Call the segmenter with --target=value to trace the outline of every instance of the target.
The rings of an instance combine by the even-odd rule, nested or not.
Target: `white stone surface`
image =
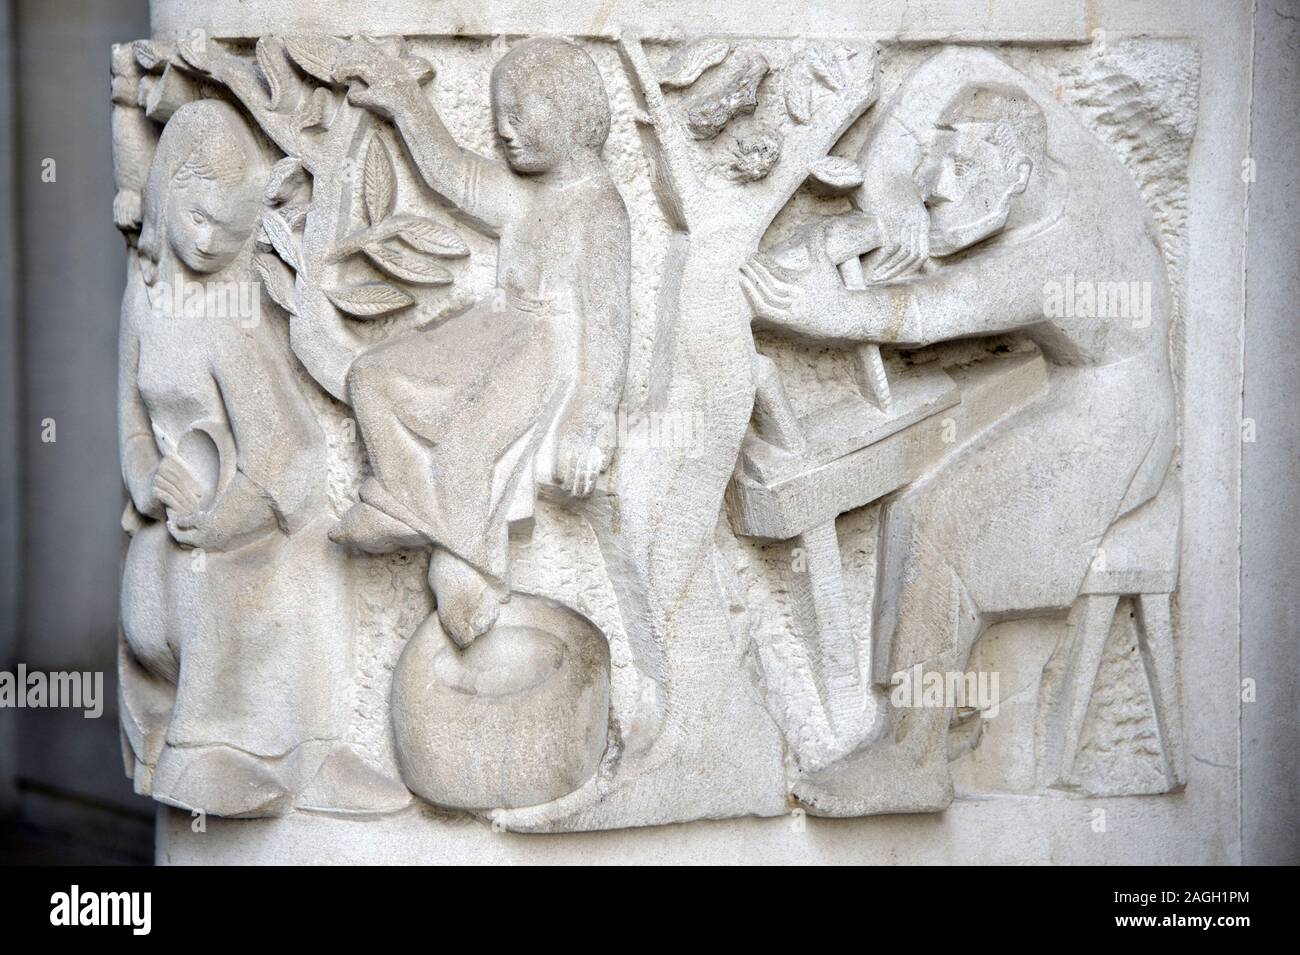
[[[306,516],[212,540],[219,587],[146,613],[148,575],[128,578],[125,664],[145,664],[139,706],[125,716],[138,786],[175,805],[268,820],[159,818],[162,861],[1235,861],[1238,857],[1237,559],[1241,304],[1242,194],[1249,81],[1222,38],[1250,36],[1250,12],[1171,2],[1007,4],[974,26],[964,5],[681,5],[670,13],[581,4],[371,4],[362,22],[335,4],[157,2],[154,43],[134,48],[118,70],[146,92],[118,97],[119,225],[131,234],[143,208],[141,280],[255,268],[268,289],[255,360],[193,368],[205,329],[176,340],[144,403],[157,443],[196,431],[190,404],[160,400],[214,374],[225,409],[209,480],[128,462],[138,512],[172,519],[138,526],[131,554],[154,536],[187,560],[185,534],[241,476],[284,483],[288,468],[258,461],[257,399],[236,397],[260,365],[298,358],[306,374],[272,373],[263,382],[297,393],[315,488],[289,482]],[[241,218],[222,266],[186,253],[186,203],[165,205],[166,237],[149,233],[149,211],[222,162],[209,157],[188,180],[144,175],[160,119],[262,131],[230,182],[269,196],[260,231]],[[184,630],[200,660],[218,633],[186,625],[221,601],[234,635],[267,615],[311,607],[286,626],[326,650],[329,666],[287,643],[269,668],[227,639],[217,683],[249,700],[231,726],[177,719],[212,667],[150,655],[130,617]],[[468,667],[419,666],[485,706],[454,745],[420,722],[456,725],[455,698],[408,686],[394,712],[387,688],[403,645],[421,623]],[[1000,706],[905,708],[890,702],[890,679],[915,665],[931,673],[1006,676]],[[509,650],[565,623],[525,612],[530,600],[561,608],[608,641],[608,682],[581,675],[606,664],[558,641],[551,657]],[[294,549],[339,576],[248,592],[249,548]],[[621,410],[685,424],[688,441],[637,440],[605,422]],[[1073,295],[1133,282],[1135,314],[1103,322]],[[203,766],[178,777],[158,755],[198,746],[218,753],[208,797]],[[564,783],[537,780],[563,762],[518,747],[545,732],[546,746],[587,753]],[[266,795],[249,801],[242,775],[249,752],[279,767]],[[339,709],[324,732],[292,733],[327,698]],[[604,757],[586,706],[609,695]],[[482,819],[407,806],[406,788]],[[197,202],[196,225],[235,192],[230,184]],[[804,817],[902,812],[936,814],[835,822]],[[1072,288],[1063,314],[1048,307],[1049,283]],[[498,34],[572,35],[513,47]],[[149,308],[128,296],[123,316],[148,325]],[[570,329],[543,346],[526,337],[541,326]],[[204,120],[195,98],[236,102]],[[278,455],[295,446],[262,414]],[[213,38],[263,36],[257,53]],[[496,63],[535,57],[527,74]]]
[[[1183,825],[1198,808],[1181,795],[1165,799],[1133,797],[1105,800],[998,798],[961,799],[941,815],[827,819],[808,816],[714,820],[611,832],[526,835],[497,830],[466,817],[449,820],[423,812],[365,820],[297,815],[269,820],[207,820],[207,831],[195,833],[189,815],[161,808],[158,828],[159,864],[377,864],[610,865],[659,864],[1026,865],[1226,864],[1235,858],[1232,843],[1209,827]],[[1096,809],[1105,805],[1106,832],[1096,832]]]

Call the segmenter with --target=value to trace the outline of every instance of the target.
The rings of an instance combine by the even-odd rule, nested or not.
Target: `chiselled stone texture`
[[[1197,127],[1199,59],[1193,43],[1142,38],[1001,47],[718,32],[670,39],[626,29],[572,37],[280,34],[143,40],[114,49],[115,220],[131,248],[121,336],[121,443],[128,504],[121,651],[124,754],[138,790],[171,805],[231,817],[464,811],[523,832],[606,829],[790,811],[839,816],[944,811],[958,778],[1025,796],[1169,793],[1186,782],[1175,598],[1181,529],[1180,435],[1188,158]],[[990,626],[1039,620],[1039,643],[1016,654],[1001,700]]]

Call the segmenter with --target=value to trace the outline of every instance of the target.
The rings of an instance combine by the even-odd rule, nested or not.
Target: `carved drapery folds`
[[[1196,51],[1170,40],[1006,52],[836,40],[705,37],[670,43],[623,34],[615,39],[277,36],[137,42],[113,51],[114,218],[131,248],[121,336],[121,453],[129,497],[121,649],[124,753],[138,790],[169,804],[229,816],[400,812],[417,800],[481,814],[520,832],[598,829],[805,809],[830,816],[944,809],[956,789],[1101,795],[1169,792],[1183,783],[1175,596],[1179,534],[1177,357],[1186,158],[1195,126]],[[1178,65],[1186,96],[1144,75],[1144,42]],[[986,639],[1002,621],[1036,617],[1035,642]],[[1000,683],[1012,660],[1030,685]]]

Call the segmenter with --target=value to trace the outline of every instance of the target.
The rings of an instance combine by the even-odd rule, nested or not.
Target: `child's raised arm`
[[[515,178],[504,164],[479,155],[459,145],[402,61],[372,41],[360,38],[351,42],[338,59],[333,73],[337,81],[350,83],[349,101],[394,122],[423,180],[443,200],[478,227],[491,234],[497,234],[509,209],[516,207],[518,186]]]

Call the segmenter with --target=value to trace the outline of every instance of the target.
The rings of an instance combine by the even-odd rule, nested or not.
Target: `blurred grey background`
[[[0,710],[0,862],[148,862],[152,859],[153,807],[132,793],[119,759],[114,670],[122,499],[115,436],[116,337],[125,266],[124,245],[111,223],[112,183],[109,94],[109,45],[149,33],[147,0],[0,0],[0,353],[0,670],[14,671],[19,661],[36,670],[103,670],[109,704],[98,721],[73,710]],[[1242,852],[1247,863],[1300,859],[1300,834],[1291,823],[1300,807],[1300,757],[1291,741],[1300,710],[1300,367],[1297,246],[1300,76],[1300,0],[1277,0],[1257,6],[1253,69],[1252,135],[1258,175],[1250,190],[1246,301],[1244,414],[1257,420],[1261,439],[1243,448],[1242,571],[1242,673],[1258,681],[1258,702],[1243,706],[1241,725]],[[41,421],[56,421],[57,442],[41,442]],[[56,182],[41,182],[42,160],[56,160]]]
[[[115,385],[118,308],[125,281],[125,245],[110,221],[113,191],[109,105],[109,46],[149,35],[148,0],[5,0],[0,9],[0,141],[0,244],[4,273],[0,281],[0,638],[0,670],[14,671],[20,661],[30,669],[104,671],[107,705],[100,719],[86,719],[78,709],[0,709],[0,862],[148,862],[152,859],[153,815],[150,802],[134,795],[123,773],[117,732],[115,662],[121,497],[116,447]],[[40,422],[48,417],[56,421],[56,442],[42,443]],[[55,182],[41,181],[42,160],[55,160]]]

